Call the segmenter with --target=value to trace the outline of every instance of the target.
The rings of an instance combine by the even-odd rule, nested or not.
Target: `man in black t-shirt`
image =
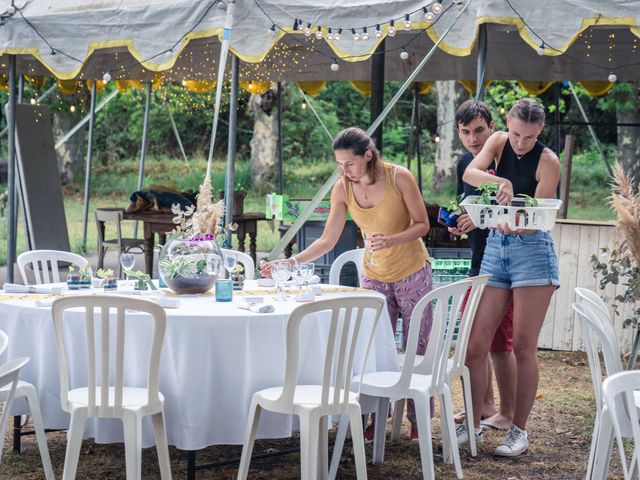
[[[515,401],[515,384],[516,368],[515,359],[512,349],[512,322],[513,312],[510,306],[494,337],[490,350],[500,397],[500,409],[495,404],[491,378],[491,361],[487,357],[489,381],[482,408],[483,426],[492,429],[508,429],[513,417]],[[494,125],[490,111],[484,103],[470,100],[463,103],[455,113],[455,123],[459,138],[467,151],[460,158],[457,165],[457,195],[464,193],[464,196],[480,194],[474,187],[463,182],[462,177],[467,167],[482,148],[492,133]],[[476,228],[467,214],[459,216],[456,227],[448,230],[455,235],[468,234],[472,255],[472,260],[469,276],[477,276],[480,270],[489,230]],[[495,169],[495,163],[490,166],[489,173]],[[459,414],[455,420],[462,421],[463,417]]]

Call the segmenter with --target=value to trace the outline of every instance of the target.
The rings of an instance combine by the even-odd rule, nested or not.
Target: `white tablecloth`
[[[255,391],[282,384],[285,364],[285,324],[292,310],[299,304],[294,301],[276,302],[267,296],[265,301],[275,306],[275,313],[259,314],[240,309],[236,303],[242,297],[236,297],[233,303],[216,303],[213,296],[180,296],[180,308],[166,309],[168,320],[160,367],[160,391],[165,395],[165,410],[169,443],[183,450],[195,450],[216,444],[242,444],[251,396]],[[46,428],[67,428],[69,416],[60,409],[57,358],[50,307],[39,307],[31,300],[4,300],[0,302],[0,328],[8,334],[10,341],[5,358],[28,356],[32,359],[22,371],[22,379],[34,384],[38,391]],[[301,382],[320,382],[322,366],[318,360],[323,353],[326,331],[322,321],[309,323],[301,332]],[[394,338],[387,313],[385,308],[376,331],[367,370],[398,370]],[[105,443],[122,441],[122,428],[119,420],[89,420],[84,435]],[[262,416],[257,437],[273,438],[290,436],[293,423],[292,417],[266,413]],[[143,367],[134,364],[125,371],[125,382],[130,385],[142,384],[147,374]],[[85,374],[86,362],[80,354],[72,369],[71,385]],[[154,444],[151,423],[145,418],[143,443],[146,447]],[[134,358],[147,346],[134,344],[126,347],[125,359]],[[317,298],[328,298],[354,293],[326,293]],[[69,333],[68,342],[79,344],[77,334]],[[18,403],[15,413],[23,413],[24,406]]]

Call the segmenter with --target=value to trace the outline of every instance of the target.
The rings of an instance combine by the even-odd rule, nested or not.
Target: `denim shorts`
[[[487,240],[487,244],[482,262],[480,274],[490,274],[489,286],[508,289],[520,287],[550,285],[560,287],[557,257],[554,246],[553,240],[549,232],[537,231],[531,234],[522,235],[504,234],[492,230]]]

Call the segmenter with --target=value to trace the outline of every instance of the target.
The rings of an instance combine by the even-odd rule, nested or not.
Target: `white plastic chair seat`
[[[149,412],[148,414],[156,413],[162,410],[162,402],[164,402],[164,398],[161,392],[158,392],[160,403],[148,403],[148,390],[144,388],[128,387],[123,388],[122,406],[131,409],[143,409]],[[89,389],[85,387],[68,391],[68,401],[72,408],[85,407],[89,405]],[[115,394],[115,387],[109,387],[109,395],[108,406],[114,404]],[[96,407],[102,407],[101,398],[97,396],[95,401]]]
[[[284,408],[278,401],[282,393],[283,387],[276,387],[265,389],[256,393],[256,396],[260,398],[260,404],[271,411],[282,413],[294,413],[299,406],[319,406],[321,402],[319,400],[321,397],[322,389],[322,385],[298,385],[295,389],[293,397],[293,408]],[[358,403],[357,394],[354,392],[350,392],[348,400],[350,404],[354,402]],[[332,386],[329,390],[329,398],[334,394],[334,389]]]

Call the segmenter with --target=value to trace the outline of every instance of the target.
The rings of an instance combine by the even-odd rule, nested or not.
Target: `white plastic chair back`
[[[29,357],[21,357],[19,358],[15,358],[0,366],[0,389],[6,386],[9,386],[9,393],[3,406],[2,413],[0,417],[0,460],[1,462],[5,435],[8,421],[12,407],[18,383],[18,379],[21,368],[29,362]]]
[[[575,290],[576,294],[593,307],[597,308],[595,312],[602,316],[602,318],[607,320],[609,323],[613,323],[609,311],[608,306],[604,302],[600,296],[595,292],[586,288],[580,287],[576,287]]]
[[[340,413],[343,406],[348,405],[350,389],[352,382],[355,355],[359,346],[366,345],[360,371],[364,371],[375,330],[385,304],[384,300],[378,296],[358,296],[321,300],[300,306],[293,310],[287,325],[287,346],[285,378],[281,395],[278,401],[284,404],[293,404],[293,400],[298,378],[300,352],[299,347],[299,331],[303,322],[314,321],[316,313],[329,311],[331,315],[329,322],[326,349],[324,355],[320,410],[329,413]],[[364,313],[368,310],[375,314],[371,320],[364,320]]]
[[[335,285],[340,285],[340,274],[345,264],[351,262],[355,264],[357,270],[358,280],[358,286],[361,286],[362,268],[364,253],[364,249],[360,248],[360,249],[349,250],[341,254],[335,259],[330,268],[329,275],[329,283]]]
[[[8,345],[9,339],[6,333],[2,330],[0,330],[0,358],[1,358],[5,351]]]
[[[623,368],[620,356],[620,348],[612,325],[608,322],[604,322],[594,310],[583,304],[573,304],[572,306],[579,316],[583,338],[588,357],[595,397],[598,417],[602,409],[602,376],[603,366],[600,359],[599,350],[601,350],[604,358],[604,368],[607,377],[619,372],[623,371]]]
[[[83,349],[87,354],[88,415],[99,417],[121,417],[124,382],[124,358],[127,324],[141,319],[128,317],[125,311],[130,310],[151,314],[153,321],[150,348],[147,365],[147,382],[145,386],[148,392],[147,402],[150,406],[160,404],[159,389],[159,362],[166,324],[166,315],[164,309],[157,304],[147,300],[115,296],[97,295],[93,296],[84,295],[58,299],[53,303],[52,311],[58,356],[62,407],[66,412],[69,407],[68,395],[69,387],[69,371],[70,353],[65,342],[64,325],[70,317],[69,312],[65,313],[68,309],[81,308],[84,314],[85,342]],[[110,346],[115,343],[115,352]],[[113,396],[109,395],[112,386]],[[72,328],[78,328],[75,323]]]
[[[242,264],[244,268],[245,279],[255,279],[255,265],[253,260],[251,256],[243,252],[238,251],[230,249],[221,248],[221,252],[223,256],[232,253],[236,255],[238,263]]]
[[[467,348],[470,335],[478,306],[486,285],[491,275],[481,275],[468,278],[471,283],[468,299],[461,317],[459,324],[458,331],[453,357],[453,368],[463,368],[466,360]]]
[[[441,391],[447,376],[447,363],[452,344],[456,321],[459,317],[462,304],[467,291],[472,285],[471,280],[466,279],[433,290],[424,296],[416,305],[412,314],[410,324],[404,362],[401,375],[397,385],[401,388],[408,388],[413,374],[431,375],[431,390],[433,394]],[[433,321],[429,340],[425,354],[421,360],[416,361],[416,353],[420,328],[425,310],[432,307],[432,315]]]
[[[639,478],[632,473],[640,471],[640,427],[634,392],[640,391],[640,371],[625,371],[609,376],[603,383],[603,394],[609,417],[612,423],[620,455],[625,480],[629,480]],[[623,438],[633,438],[633,451],[631,460],[627,462]]]
[[[59,262],[73,264],[78,269],[83,269],[89,265],[89,262],[82,256],[69,252],[53,250],[33,250],[20,254],[17,258],[17,263],[22,280],[24,285],[29,285],[26,269],[27,266],[31,266],[35,280],[33,284],[37,284],[51,283],[65,281],[65,279],[60,280],[59,272]]]

